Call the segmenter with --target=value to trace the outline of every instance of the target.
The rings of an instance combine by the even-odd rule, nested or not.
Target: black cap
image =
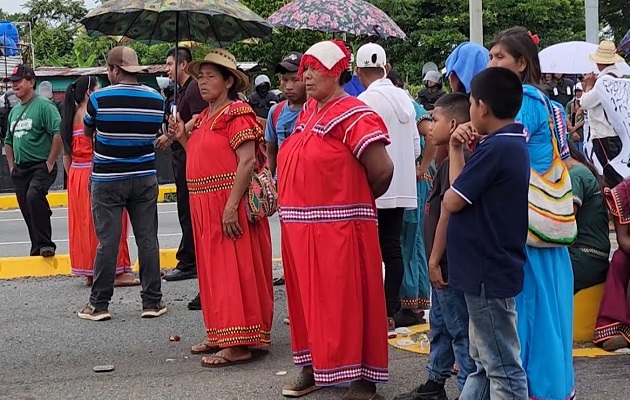
[[[15,67],[14,68],[11,75],[3,79],[3,82],[16,82],[22,79],[33,80],[37,77],[36,76],[34,70],[29,66],[24,64],[20,64]]]
[[[303,54],[299,52],[292,52],[283,58],[283,60],[276,66],[275,71],[277,73],[293,73],[298,71]]]

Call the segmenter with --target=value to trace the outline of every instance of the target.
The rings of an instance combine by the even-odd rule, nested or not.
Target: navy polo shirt
[[[486,298],[512,298],[522,291],[524,274],[523,269],[526,259],[525,248],[528,230],[528,199],[530,163],[524,130],[522,124],[510,124],[481,140],[461,173],[451,188],[468,203],[461,211],[451,214],[447,230],[447,247],[449,286],[479,297],[483,283]]]

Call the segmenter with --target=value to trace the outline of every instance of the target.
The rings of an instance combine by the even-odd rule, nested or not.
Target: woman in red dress
[[[628,298],[628,292],[630,284],[630,180],[627,179],[612,189],[605,189],[604,195],[606,202],[614,221],[617,240],[619,247],[613,255],[605,283],[604,292],[595,326],[594,343],[607,351],[615,351],[622,348],[630,347],[630,304]]]
[[[352,382],[343,400],[372,399],[376,394],[376,383],[388,381],[387,319],[383,286],[382,259],[379,245],[375,199],[385,193],[392,179],[393,165],[385,149],[389,141],[384,122],[367,105],[343,92],[343,86],[350,77],[349,67],[350,53],[341,41],[325,41],[312,46],[304,55],[300,68],[310,98],[296,123],[295,131],[284,143],[278,157],[278,183],[283,255],[294,363],[303,367],[299,375],[283,387],[282,394],[289,397],[301,397],[323,386]]]
[[[90,94],[99,88],[98,79],[92,76],[82,76],[68,87],[65,94],[61,130],[64,147],[64,165],[67,176],[69,251],[72,274],[79,276],[85,276],[87,285],[92,285],[94,272],[93,265],[98,244],[91,209],[91,201],[89,187],[92,163],[92,142],[83,132],[83,119]],[[127,216],[126,211],[123,215],[123,227],[120,241],[116,272],[115,287],[140,285],[140,281],[131,275],[131,266],[127,238]]]
[[[188,65],[187,72],[197,80],[202,97],[210,106],[186,126],[179,119],[175,135],[187,152],[187,174],[202,310],[207,331],[207,341],[192,348],[192,354],[214,354],[201,358],[204,367],[220,367],[251,361],[250,348],[269,347],[273,312],[272,259],[271,237],[268,220],[264,218],[254,223],[248,222],[244,195],[250,183],[253,170],[266,162],[260,147],[264,134],[256,119],[256,115],[248,104],[237,100],[237,92],[248,87],[248,77],[238,69],[233,55],[221,49],[213,49],[204,59]]]

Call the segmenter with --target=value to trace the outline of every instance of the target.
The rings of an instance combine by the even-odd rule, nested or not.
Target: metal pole
[[[483,8],[482,4],[482,0],[469,0],[469,10],[470,32],[470,41],[478,44],[483,45],[483,17],[482,12]]]
[[[585,0],[585,15],[586,41],[592,43],[599,44],[599,21],[598,0]]]

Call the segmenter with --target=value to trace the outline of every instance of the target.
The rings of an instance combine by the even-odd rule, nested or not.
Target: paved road
[[[17,256],[28,256],[30,249],[30,243],[26,226],[19,210],[0,210],[0,257]],[[178,248],[181,237],[181,231],[178,220],[176,203],[158,203],[159,230],[158,234],[161,248]],[[53,215],[51,220],[53,233],[53,240],[57,243],[59,255],[68,253],[68,233],[67,208],[53,208]],[[279,227],[277,215],[271,218],[271,226],[274,243],[274,257],[280,257]],[[137,253],[133,236],[131,234],[129,241],[131,256],[134,261]]]
[[[196,293],[195,281],[164,283],[163,289],[170,311],[157,320],[140,320],[139,288],[117,288],[110,309],[114,314],[113,321],[98,323],[79,320],[74,313],[87,301],[88,291],[79,278],[55,277],[55,278],[0,281],[0,399],[29,400],[144,400],[148,399],[171,400],[189,399],[194,400],[259,400],[282,399],[278,392],[288,376],[277,376],[278,371],[295,372],[291,361],[288,328],[281,323],[286,307],[284,289],[276,289],[276,322],[273,329],[273,350],[259,362],[225,369],[211,370],[199,366],[199,357],[188,354],[190,346],[202,340],[204,331],[200,312],[186,311],[185,303]],[[578,398],[588,400],[629,399],[628,367],[630,355],[592,359],[576,359]],[[390,356],[391,383],[380,388],[381,399],[391,399],[393,395],[409,389],[427,378],[424,369],[427,357],[392,349]],[[305,398],[312,400],[340,399],[343,388],[321,390]],[[117,368],[113,373],[99,374],[92,372],[93,365],[112,364]],[[452,400],[457,395],[452,380],[448,385],[449,396]],[[181,334],[181,342],[169,342],[169,335]]]

